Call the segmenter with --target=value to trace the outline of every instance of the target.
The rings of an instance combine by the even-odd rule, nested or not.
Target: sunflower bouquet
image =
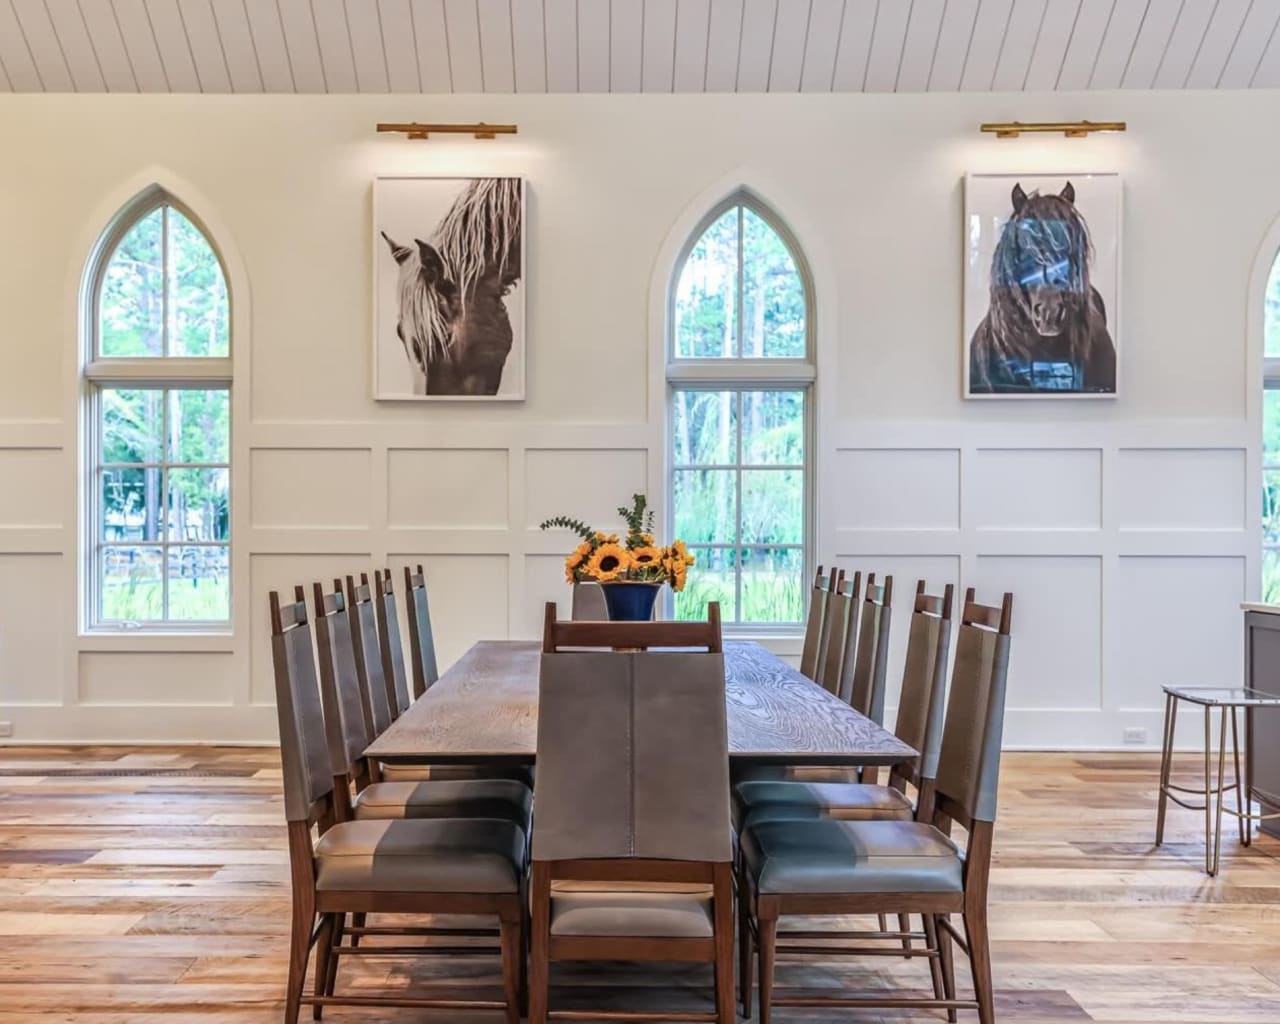
[[[635,494],[631,505],[618,508],[619,516],[628,524],[625,539],[616,534],[596,530],[581,520],[563,516],[554,517],[539,524],[542,530],[560,528],[572,530],[582,540],[565,561],[566,583],[588,582],[606,583],[621,582],[670,584],[675,592],[681,592],[686,584],[688,570],[696,561],[683,542],[677,539],[669,546],[660,546],[655,543],[653,510],[648,507],[645,495]]]

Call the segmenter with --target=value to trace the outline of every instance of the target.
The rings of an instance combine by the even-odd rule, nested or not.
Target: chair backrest
[[[732,857],[724,661],[721,651],[557,651],[556,640],[577,644],[573,630],[552,635],[548,628],[540,670],[533,856],[536,861],[615,860],[657,860],[728,863]],[[700,627],[705,639],[712,623],[626,623],[655,630],[671,625]],[[580,629],[593,623],[566,624]],[[720,647],[711,640],[700,646]]]
[[[331,763],[325,740],[326,730],[316,675],[311,628],[308,620],[304,589],[298,585],[293,604],[282,604],[278,591],[271,591],[269,596],[272,634],[272,648],[279,726],[286,821],[312,823],[329,808],[333,787]]]
[[[982,606],[974,602],[974,591],[971,587],[966,594],[959,631],[936,780],[939,811],[967,828],[973,822],[995,821],[1010,639],[1012,594],[1005,592],[1001,607]]]
[[[366,716],[365,703],[359,681],[356,657],[346,599],[341,580],[335,580],[333,592],[326,594],[320,582],[313,583],[313,599],[321,690],[333,776],[361,777],[364,773],[363,751],[375,737]]]
[[[931,596],[926,593],[924,580],[918,580],[910,624],[895,732],[899,739],[921,752],[919,760],[895,768],[894,773],[917,786],[936,777],[945,710],[946,672],[952,624],[954,585],[947,584],[942,596]]]
[[[397,718],[407,710],[412,702],[404,661],[404,656],[391,572],[387,570],[374,572],[374,600],[379,638],[379,649],[383,667],[383,674],[393,718]]]
[[[818,646],[814,669],[814,673],[811,677],[816,682],[821,682],[820,677],[827,660],[832,624],[832,605],[836,594],[839,569],[833,566],[829,572],[825,588],[820,595],[815,595],[815,598],[820,598],[823,604],[823,610],[819,632]]]
[[[818,565],[809,597],[809,604],[799,669],[801,673],[812,680],[817,681],[818,659],[819,647],[826,607],[827,581],[822,565]]]
[[[381,734],[391,725],[393,718],[381,658],[373,597],[367,574],[361,573],[361,584],[356,584],[352,576],[346,576],[346,592],[348,612],[351,620],[351,632],[356,656],[358,677],[367,717],[376,736]]]
[[[708,603],[708,621],[648,621],[640,622],[618,621],[562,621],[557,619],[557,607],[554,601],[545,604],[543,654],[553,653],[564,647],[598,647],[646,650],[653,647],[676,648],[704,648],[714,654],[723,651],[719,602]]]
[[[882,585],[876,583],[876,577],[874,573],[868,575],[855,645],[847,645],[844,666],[841,676],[839,695],[858,711],[879,724],[883,724],[885,691],[893,582],[892,576],[886,576]]]
[[[861,572],[856,570],[852,580],[846,580],[844,570],[840,570],[836,579],[835,590],[830,599],[827,614],[830,618],[830,633],[825,662],[820,668],[816,681],[830,692],[838,696],[840,692],[843,669],[847,659],[851,657],[850,646],[856,644],[858,619],[862,581]]]
[[[407,565],[404,570],[405,580],[405,592],[407,596],[413,691],[414,700],[419,697],[436,682],[439,676],[423,566],[419,564],[414,572]]]
[[[571,619],[575,621],[608,621],[609,618],[602,588],[598,583],[585,582],[573,585],[571,593]]]

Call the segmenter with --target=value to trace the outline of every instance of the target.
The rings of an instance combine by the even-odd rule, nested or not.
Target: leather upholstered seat
[[[914,815],[914,808],[910,799],[898,789],[889,786],[831,782],[746,781],[735,787],[735,809],[740,813],[740,830],[765,821],[833,818],[843,820],[910,820]]]
[[[323,834],[315,846],[316,891],[401,892],[518,893],[525,847],[524,829],[509,821],[490,819],[445,819],[441,820],[365,820],[338,823]]]
[[[511,780],[528,785],[532,783],[531,769],[517,765],[511,766],[463,764],[406,765],[382,763],[380,767],[381,777],[388,782],[457,781],[492,779]]]
[[[842,821],[820,819],[764,822],[746,831],[741,838],[743,866],[753,877],[757,891],[764,894],[888,892],[909,893],[963,892],[963,859],[952,841],[931,825],[909,821]]]
[[[359,820],[394,818],[416,819],[465,818],[491,818],[510,821],[527,830],[532,802],[531,790],[520,782],[502,779],[479,779],[475,780],[421,782],[386,782],[370,785],[358,793],[353,803],[354,816]]]
[[[709,938],[713,936],[712,896],[709,889],[700,892],[650,891],[632,889],[555,892],[551,898],[550,933],[556,935],[655,937],[698,937]]]

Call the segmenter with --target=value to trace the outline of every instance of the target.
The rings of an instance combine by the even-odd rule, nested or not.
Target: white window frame
[[[234,302],[226,262],[205,225],[186,205],[158,186],[137,199],[117,216],[94,248],[82,310],[84,365],[81,377],[82,447],[81,615],[84,632],[94,634],[231,634],[234,604],[234,534],[225,545],[228,561],[228,614],[224,620],[139,621],[101,620],[101,567],[98,556],[103,534],[102,511],[98,482],[102,471],[102,392],[108,388],[150,390],[225,390],[232,401],[234,336]],[[157,209],[166,206],[178,212],[197,228],[217,259],[227,288],[228,316],[228,355],[224,357],[109,357],[101,354],[99,307],[102,288],[111,259],[128,232]],[[168,548],[199,546],[166,540],[156,545],[162,552],[161,576],[166,597],[164,607],[168,614]],[[188,465],[168,461],[168,453],[162,450],[160,463],[137,464],[139,469],[159,465],[162,472],[162,502],[167,502],[167,470]],[[197,468],[226,469],[230,479],[233,439],[228,437],[227,463],[201,464]],[[162,410],[162,443],[167,443],[168,396]],[[163,275],[166,303],[169,269],[166,262]],[[167,348],[168,314],[164,316]],[[161,247],[167,261],[168,244]],[[229,436],[235,427],[229,422]]]
[[[804,422],[803,501],[801,590],[805,602],[800,623],[725,622],[725,633],[738,636],[786,637],[802,635],[810,588],[806,585],[814,570],[814,550],[816,493],[814,463],[816,440],[815,386],[817,378],[816,351],[816,306],[813,279],[803,250],[793,232],[776,213],[747,190],[738,190],[711,208],[690,233],[675,262],[667,290],[665,480],[668,497],[665,518],[668,536],[674,536],[675,475],[674,440],[675,394],[680,391],[701,390],[740,393],[749,391],[794,390],[803,392]],[[805,307],[805,355],[800,358],[756,357],[686,358],[676,353],[676,305],[678,288],[687,260],[707,230],[725,213],[735,208],[748,209],[765,222],[785,244],[802,283]],[[743,322],[743,271],[742,232],[740,224],[736,323],[740,334]],[[738,515],[741,519],[742,436],[739,422],[738,450],[735,466],[738,477]],[[735,568],[735,609],[741,610],[742,579],[740,570]],[[674,595],[666,595],[668,615],[674,610]],[[777,545],[744,545],[772,549]],[[745,546],[729,544],[724,548],[737,549]]]

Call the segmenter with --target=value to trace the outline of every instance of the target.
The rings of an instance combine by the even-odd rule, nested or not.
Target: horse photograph
[[[1086,174],[1069,176],[969,175],[965,190],[966,258],[964,291],[965,397],[1115,397],[1118,389],[1116,335],[1118,317],[1120,182],[1116,174]]]
[[[525,313],[522,283],[525,196],[522,178],[447,178],[395,176],[374,179],[374,390],[377,400],[519,400],[524,397]]]

